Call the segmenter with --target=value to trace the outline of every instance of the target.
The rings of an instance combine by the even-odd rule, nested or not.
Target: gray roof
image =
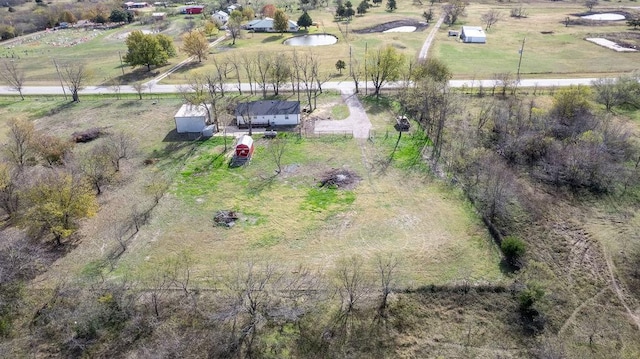
[[[241,103],[236,107],[235,116],[244,115],[260,116],[269,115],[300,114],[300,101],[283,101],[271,100],[269,101],[258,101]]]

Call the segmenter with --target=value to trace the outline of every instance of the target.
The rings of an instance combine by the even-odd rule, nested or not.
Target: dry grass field
[[[128,162],[119,179],[100,196],[101,208],[97,216],[84,221],[75,249],[59,260],[35,282],[39,286],[54,283],[62,277],[78,275],[108,254],[116,245],[112,228],[128,216],[133,206],[149,206],[153,200],[143,191],[152,176],[161,173],[173,184],[152,213],[151,222],[133,239],[112,275],[143,277],[166,258],[184,250],[191,253],[196,264],[196,278],[201,281],[211,275],[210,270],[237,261],[259,260],[276,263],[292,271],[301,266],[323,271],[330,270],[337,259],[357,254],[370,261],[377,253],[402,257],[402,284],[409,287],[468,278],[480,281],[500,281],[503,277],[499,266],[500,255],[472,208],[457,191],[432,181],[423,173],[392,167],[383,174],[378,171],[378,161],[385,157],[395,140],[393,133],[385,141],[382,130],[379,141],[361,144],[350,138],[289,139],[283,159],[284,172],[276,176],[274,162],[264,140],[258,140],[254,158],[247,167],[227,168],[228,153],[223,153],[224,141],[218,137],[204,142],[176,141],[172,140],[173,115],[179,104],[178,100],[162,99],[157,102],[130,100],[94,101],[89,99],[72,105],[51,101],[51,105],[34,114],[36,126],[63,138],[78,130],[99,127],[107,131],[125,130],[133,133],[140,146],[138,155]],[[318,182],[330,169],[350,169],[361,179],[355,188],[343,191],[319,188]],[[243,216],[235,227],[229,229],[213,225],[213,217],[218,210],[235,210]],[[5,113],[24,110],[22,102],[13,102],[4,107]],[[379,128],[391,128],[390,122],[381,115],[373,119]],[[141,161],[146,158],[157,158],[155,165],[144,166]],[[333,95],[333,100],[323,100],[339,104],[339,97]]]

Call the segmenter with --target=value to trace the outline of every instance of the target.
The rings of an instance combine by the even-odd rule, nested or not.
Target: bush
[[[526,248],[525,242],[514,236],[508,236],[502,241],[501,245],[501,249],[506,258],[509,263],[513,265],[517,264],[520,258],[524,255]]]

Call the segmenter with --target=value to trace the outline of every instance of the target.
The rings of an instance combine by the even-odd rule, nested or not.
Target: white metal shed
[[[211,105],[203,105],[183,104],[174,117],[176,125],[176,131],[179,133],[198,133],[202,132],[209,122],[209,114],[211,110]]]
[[[461,40],[466,43],[486,43],[486,34],[482,27],[472,26],[462,26],[460,37]]]

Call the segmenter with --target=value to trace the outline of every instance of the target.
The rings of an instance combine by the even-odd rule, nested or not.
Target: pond
[[[385,33],[389,33],[404,32],[402,33],[411,32],[415,32],[417,28],[416,26],[400,26],[402,27],[397,27],[393,28],[383,31]]]
[[[607,21],[624,20],[625,16],[620,14],[612,13],[604,13],[600,14],[594,14],[586,16],[582,16],[583,20],[584,19],[603,21]]]
[[[338,40],[336,36],[325,34],[314,34],[310,35],[297,36],[286,40],[283,44],[290,46],[322,46],[335,44]]]

